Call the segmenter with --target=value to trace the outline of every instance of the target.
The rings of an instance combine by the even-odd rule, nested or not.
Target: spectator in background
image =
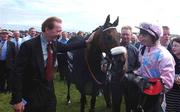
[[[83,37],[84,39],[84,32],[80,31],[77,33],[77,36]]]
[[[143,48],[142,39],[143,38],[142,35],[138,35],[137,38],[138,36],[138,41],[135,45],[135,46],[139,51]]]
[[[1,39],[2,34],[0,33],[0,42],[2,38]],[[0,29],[0,32],[2,31],[1,27]]]
[[[134,47],[135,45],[138,41],[138,39],[136,35],[137,34],[132,34],[131,41],[131,43]]]
[[[172,50],[173,56],[175,60],[176,63],[175,68],[175,82],[172,89],[167,93],[166,98],[167,106],[166,111],[169,112],[179,112],[180,108],[180,37],[177,37],[173,39],[172,42]]]
[[[167,26],[162,26],[163,32],[163,34],[161,38],[160,37],[160,42],[162,46],[163,46],[169,50],[171,52],[172,47],[171,49],[170,38],[170,28]]]
[[[71,37],[73,37],[77,36],[76,32],[72,32],[71,35]]]
[[[68,34],[65,30],[64,32],[63,30],[62,35],[58,40],[58,42],[60,42],[64,44],[66,44],[69,39],[68,36]]]
[[[20,32],[17,30],[16,29],[13,33],[13,37],[15,37],[10,40],[15,44],[15,46],[16,54],[17,54],[23,41],[22,37],[21,39],[20,36]]]
[[[68,37],[66,38],[71,39],[71,33],[69,32],[67,32],[68,36]]]
[[[9,32],[8,37],[9,42],[13,37],[13,33],[11,31],[7,31]]]
[[[37,36],[36,33],[37,33],[35,28],[31,27],[32,28],[29,28],[28,34],[29,35],[23,38],[23,42],[24,42],[31,39],[36,37]]]
[[[24,37],[28,36],[29,35],[27,29],[24,33]]]
[[[9,36],[9,31],[5,30],[3,30],[0,32],[2,40],[1,38],[0,43],[0,92],[4,92],[11,91],[11,76],[13,75],[12,72],[14,68],[15,52],[15,47],[14,43],[8,40]]]

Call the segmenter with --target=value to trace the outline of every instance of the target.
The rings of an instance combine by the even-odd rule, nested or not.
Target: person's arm
[[[14,75],[12,77],[13,81],[12,82],[12,95],[11,102],[10,102],[14,107],[15,110],[19,110],[24,108],[22,104],[22,82],[23,76],[25,73],[25,69],[28,62],[28,58],[30,54],[28,47],[26,43],[23,43],[21,46],[20,50],[17,57],[16,56],[15,65]]]
[[[60,42],[57,42],[57,51],[60,52],[66,52],[70,50],[78,49],[86,47],[86,42],[84,41],[79,41],[81,42],[77,42],[66,44],[64,44]]]
[[[161,78],[165,88],[165,92],[166,92],[173,87],[175,75],[175,69],[174,65],[175,67],[175,62],[173,58],[170,54],[168,54],[165,56],[160,60],[159,61],[159,66],[160,78]]]
[[[77,42],[67,44],[63,44],[59,42],[57,42],[57,51],[60,52],[66,52],[72,50],[78,49],[86,47],[86,45],[90,43],[93,39],[94,35],[94,33],[92,33],[86,41],[84,38],[84,40]]]

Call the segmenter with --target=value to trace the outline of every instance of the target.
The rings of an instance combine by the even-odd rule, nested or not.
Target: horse
[[[103,26],[100,26],[93,31],[93,35],[94,37],[92,42],[87,46],[85,54],[85,58],[86,64],[88,68],[90,76],[92,80],[92,92],[91,97],[92,95],[91,101],[91,105],[90,112],[94,112],[95,111],[95,107],[96,97],[98,93],[99,88],[103,88],[105,98],[106,102],[109,102],[110,102],[110,98],[109,100],[110,95],[107,93],[109,92],[106,87],[105,85],[106,83],[106,75],[101,69],[102,54],[103,52],[107,54],[107,55],[110,54],[110,51],[112,48],[120,45],[120,43],[117,37],[118,32],[117,34],[116,26],[118,25],[119,20],[118,16],[117,19],[112,23],[110,23],[110,15],[108,15],[105,22]],[[85,92],[81,92],[81,112],[84,112],[85,96]],[[106,103],[108,107],[110,105],[107,103]]]
[[[118,33],[116,29],[117,24],[118,25],[119,20],[118,16],[117,19],[112,23],[110,23],[110,15],[108,15],[104,24],[105,25],[100,26],[94,30],[92,34],[89,36],[94,36],[93,40],[86,48],[77,50],[71,51],[70,59],[73,60],[70,65],[74,66],[71,68],[73,68],[70,73],[70,74],[75,77],[71,78],[75,80],[75,84],[81,95],[80,102],[80,112],[84,112],[86,101],[86,95],[91,95],[91,103],[90,112],[94,112],[95,111],[95,107],[96,97],[98,94],[100,88],[103,88],[103,90],[107,107],[108,107],[112,104],[109,104],[110,100],[110,95],[109,91],[110,91],[108,83],[107,71],[103,72],[102,68],[102,64],[103,58],[102,54],[105,52],[110,61],[113,56],[111,53],[111,49],[115,47],[120,45],[120,41],[117,37]],[[82,41],[84,39],[77,37],[72,39],[72,42],[78,41]],[[69,89],[68,90],[67,100],[69,103],[70,99]],[[123,71],[122,69],[124,68],[120,67],[118,68]],[[114,69],[115,65],[113,64],[112,68]],[[116,66],[120,66],[118,63],[115,63],[119,65]],[[114,58],[117,59],[119,58]],[[123,57],[122,60],[124,59]]]

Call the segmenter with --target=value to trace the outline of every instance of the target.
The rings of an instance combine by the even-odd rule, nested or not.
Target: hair
[[[130,30],[132,33],[132,27],[127,25],[128,26],[123,26],[121,29],[121,31],[125,29]]]
[[[162,26],[162,29],[165,30],[169,30],[171,29],[167,26]]]
[[[77,35],[81,35],[80,34],[85,32],[79,31],[78,31]]]
[[[28,31],[30,31],[36,28],[32,27],[31,28],[30,27]]]
[[[60,18],[56,17],[51,17],[47,18],[42,24],[42,28],[41,26],[42,33],[43,31],[44,33],[46,28],[51,29],[55,28],[54,27],[54,22],[62,23],[62,20]]]
[[[172,41],[173,42],[171,43],[176,42],[180,43],[180,36],[175,37]]]

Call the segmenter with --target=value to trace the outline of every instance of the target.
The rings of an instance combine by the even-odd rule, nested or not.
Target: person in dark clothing
[[[129,81],[124,78],[121,80],[119,80],[119,74],[112,76],[111,82],[112,96],[112,108],[113,112],[120,112],[121,109],[120,106],[122,99],[123,94],[124,94],[126,105],[126,111],[129,112],[137,106],[135,105],[137,100],[134,98],[138,98],[136,97],[136,93],[133,91],[136,91],[137,86],[132,82]],[[132,31],[130,26],[123,26],[121,30],[121,39],[122,37],[121,44],[122,46],[126,47],[127,51],[128,59],[128,66],[127,73],[133,73],[133,71],[137,69],[139,66],[140,65],[138,59],[138,51],[134,46],[130,44],[131,37],[132,35]]]
[[[0,32],[1,33],[2,39],[0,41],[0,92],[6,92],[11,91],[11,80],[12,80],[11,76],[13,75],[13,71],[15,58],[15,46],[13,42],[9,41],[8,40],[8,36],[9,32],[5,30],[4,30]]]
[[[42,34],[35,38],[27,41],[25,42],[21,45],[19,53],[16,59],[15,68],[13,78],[12,96],[11,103],[13,105],[13,109],[17,112],[56,112],[56,97],[54,91],[53,77],[53,73],[55,58],[57,52],[67,52],[65,51],[81,48],[86,46],[86,43],[88,43],[93,40],[93,36],[87,40],[76,43],[63,45],[65,44],[55,42],[52,40],[56,40],[56,38],[60,36],[62,31],[62,20],[56,17],[50,17],[43,22],[42,27]]]
[[[172,111],[174,112],[178,112],[180,109],[180,37],[177,37],[173,39],[172,44],[172,48],[173,56],[175,60],[176,64],[175,67],[175,82],[172,89],[166,94],[166,104],[167,102],[166,111],[168,112]]]

